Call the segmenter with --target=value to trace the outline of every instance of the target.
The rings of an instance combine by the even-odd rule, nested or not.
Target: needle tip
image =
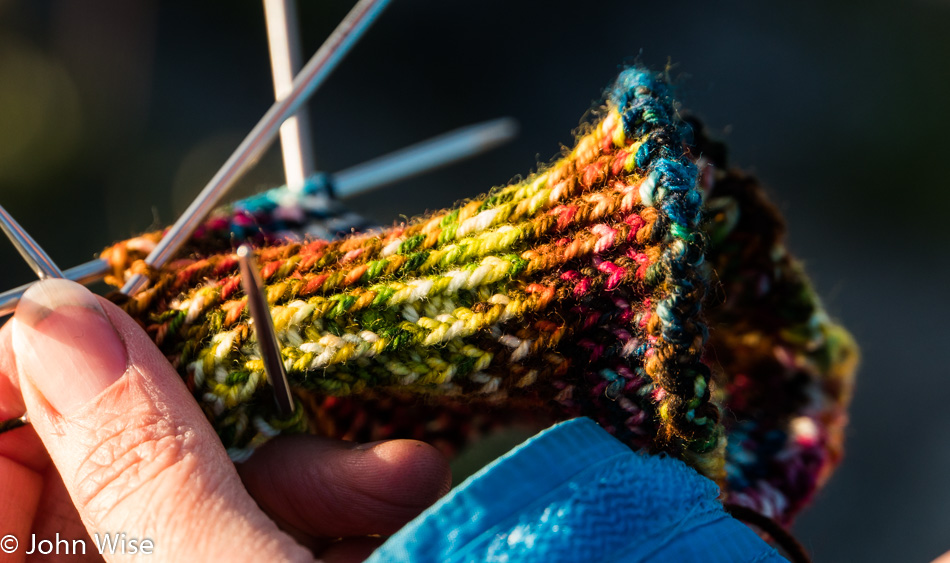
[[[0,205],[0,228],[14,245],[17,250],[40,279],[51,278],[63,278],[64,274],[43,249],[4,208]]]
[[[488,130],[495,135],[491,137],[500,143],[516,138],[520,130],[520,124],[514,117],[502,117],[488,123]]]

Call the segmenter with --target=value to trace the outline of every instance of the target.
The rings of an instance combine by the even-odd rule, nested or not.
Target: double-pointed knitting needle
[[[353,196],[368,190],[413,176],[486,151],[514,137],[518,125],[512,118],[500,118],[492,121],[461,128],[347,169],[332,175],[335,195],[342,198]],[[111,270],[109,264],[102,259],[96,259],[64,271],[65,277],[79,283],[87,284],[99,280]],[[21,296],[33,284],[26,284],[0,294],[0,317],[12,313]],[[411,161],[405,164],[402,158],[407,158]]]
[[[293,89],[293,80],[301,65],[301,54],[296,4],[295,0],[263,0],[275,97],[279,101],[288,95]],[[302,106],[297,113],[286,120],[280,127],[280,141],[287,188],[293,193],[298,193],[302,190],[307,179],[315,173],[309,113],[306,106]]]
[[[430,171],[488,150],[510,140],[517,134],[518,122],[509,116],[463,127],[385,155],[351,168],[340,171],[333,175],[334,194],[341,199]]]
[[[11,241],[24,259],[34,271],[40,279],[53,278],[61,278],[65,275],[29,234],[22,228],[4,208],[0,205],[0,227]]]
[[[63,271],[64,277],[78,283],[87,284],[100,280],[110,271],[110,267],[108,263],[100,258]],[[21,297],[29,288],[35,282],[31,282],[1,293],[0,294],[0,317],[13,313]]]
[[[0,205],[0,227],[17,249],[28,264],[36,273],[40,279],[57,278],[63,278],[63,273],[48,255],[25,230],[15,220],[4,208]],[[29,424],[28,412],[20,417],[0,422],[0,434]]]
[[[251,248],[247,245],[241,245],[236,252],[239,263],[241,285],[247,297],[247,303],[253,323],[266,374],[273,387],[275,397],[281,416],[288,417],[294,413],[294,404],[272,318],[257,265]]]
[[[298,110],[301,106],[325,80],[354,43],[387,4],[389,0],[360,0],[303,68],[293,83],[293,90],[284,98],[275,102],[196,198],[145,259],[147,265],[154,268],[161,267],[173,256],[230,187],[260,158],[276,137],[281,124]],[[126,295],[134,294],[144,288],[148,281],[146,276],[137,274],[132,276],[121,290]]]
[[[18,418],[11,419],[3,421],[0,421],[0,434],[31,424],[30,423],[28,414],[25,414]]]

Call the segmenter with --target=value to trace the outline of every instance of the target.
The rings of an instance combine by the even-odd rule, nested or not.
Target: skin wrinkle
[[[189,444],[182,444],[176,429],[171,429],[166,415],[154,408],[154,402],[134,391],[140,388],[140,382],[148,379],[133,365],[118,383],[74,415],[55,422],[62,435],[77,435],[89,440],[85,443],[76,445],[73,450],[85,452],[85,456],[77,462],[73,481],[77,487],[78,501],[93,509],[104,490],[126,490],[122,497],[101,502],[106,507],[134,493],[137,488],[136,483],[147,482],[152,475],[161,472],[164,459],[171,468],[183,451],[187,451]],[[67,431],[66,425],[75,426]],[[117,482],[121,478],[125,483]]]
[[[194,472],[195,456],[187,454],[180,458],[175,452],[162,449],[169,443],[177,445],[172,450],[180,449],[176,437],[164,437],[155,442],[142,442],[131,449],[119,446],[119,455],[112,466],[106,465],[89,467],[85,479],[77,483],[77,500],[85,506],[87,511],[97,517],[100,522],[108,520],[111,512],[122,509],[126,503],[139,504],[137,496],[143,489],[151,492],[153,487],[165,480],[171,481],[168,492],[174,493],[183,482]],[[157,456],[151,459],[146,452],[162,452]],[[110,452],[103,457],[103,461],[113,456],[115,452]]]
[[[167,435],[167,422],[153,413],[134,414],[128,419],[128,414],[114,413],[113,420],[120,422],[135,420],[132,424],[122,426],[110,425],[107,420],[91,442],[77,445],[78,449],[91,452],[76,467],[74,480],[74,498],[96,522],[109,521],[113,512],[121,512],[129,502],[139,503],[137,496],[143,488],[151,492],[156,483],[166,480],[173,482],[166,490],[180,497],[180,490],[190,491],[189,487],[182,490],[178,485],[197,473],[194,468],[200,463],[185,439],[175,434]],[[126,514],[137,514],[132,510]]]

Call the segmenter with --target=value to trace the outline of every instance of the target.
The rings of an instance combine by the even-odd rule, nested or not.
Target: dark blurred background
[[[571,131],[624,64],[639,60],[657,69],[672,61],[682,102],[731,145],[731,161],[759,174],[789,219],[791,248],[804,260],[831,313],[853,331],[863,348],[863,363],[854,399],[846,462],[794,530],[819,561],[928,561],[950,548],[950,444],[948,343],[948,266],[946,212],[950,199],[945,169],[950,92],[950,2],[737,2],[588,2],[396,0],[311,102],[316,160],[321,170],[335,171],[459,126],[507,114],[520,120],[522,134],[515,142],[477,159],[351,200],[352,207],[383,222],[445,206],[531,171],[572,141]],[[258,1],[200,2],[0,0],[0,200],[64,268],[83,262],[114,241],[174,220],[273,101],[262,6]],[[300,8],[305,58],[312,54],[353,3],[302,1]],[[276,147],[234,192],[236,196],[284,183]],[[0,244],[0,290],[31,280],[33,276],[8,244]]]

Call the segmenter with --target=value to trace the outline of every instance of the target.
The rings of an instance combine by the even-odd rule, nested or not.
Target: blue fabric
[[[775,562],[787,561],[740,522],[726,514],[717,500],[718,486],[678,460],[665,456],[648,456],[633,452],[588,418],[567,421],[542,432],[478,472],[389,539],[367,561],[525,562],[632,561]]]

